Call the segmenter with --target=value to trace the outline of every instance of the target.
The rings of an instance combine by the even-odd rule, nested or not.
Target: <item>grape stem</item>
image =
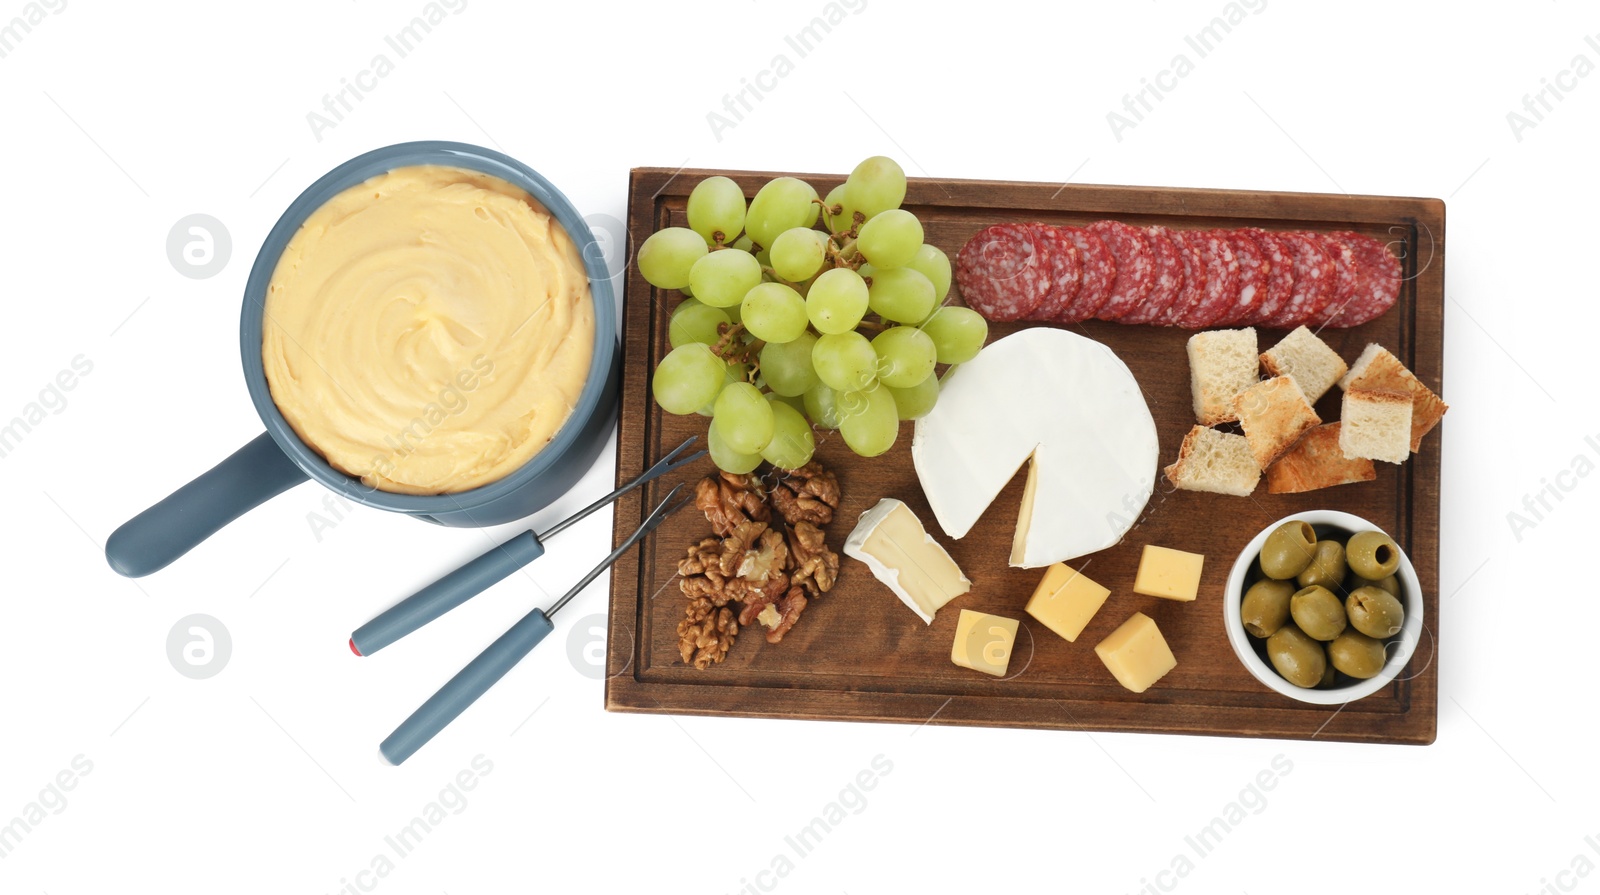
[[[717,325],[721,336],[717,343],[712,347],[713,353],[725,359],[731,359],[731,355],[727,353],[730,344],[744,329],[743,322],[724,324]]]
[[[765,266],[761,268],[763,273],[771,277],[773,281],[794,288],[798,291],[798,285],[795,283],[784,278],[777,274],[773,268]]]
[[[760,367],[759,358],[760,351],[766,344],[763,340],[755,339],[748,343],[741,342],[738,337],[745,330],[744,323],[718,324],[720,336],[716,344],[712,346],[712,352],[729,364],[743,363],[749,367],[746,375],[747,381],[754,382]]]

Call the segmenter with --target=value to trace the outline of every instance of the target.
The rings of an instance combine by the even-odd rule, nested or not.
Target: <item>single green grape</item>
[[[686,211],[689,227],[699,234],[709,246],[732,243],[743,230],[746,208],[746,203],[742,189],[732,180],[724,176],[713,176],[703,180],[694,187],[687,200]]]
[[[857,454],[864,457],[878,456],[892,447],[898,434],[899,416],[893,396],[887,387],[877,384],[866,390],[851,392],[840,396],[839,403],[840,431],[847,445]]]
[[[838,205],[842,211],[837,215],[833,215],[824,210],[822,217],[824,225],[831,234],[842,234],[851,230],[854,225],[853,217],[855,209],[844,201],[845,189],[845,184],[840,184],[832,189],[823,201],[829,209]]]
[[[923,417],[933,409],[939,396],[940,383],[937,376],[931,374],[921,382],[908,388],[888,388],[894,399],[899,420],[914,420]]]
[[[791,282],[799,282],[814,277],[822,267],[825,257],[825,247],[829,237],[819,230],[796,227],[779,234],[769,252],[774,272],[780,277]]]
[[[699,343],[714,345],[721,337],[720,327],[732,323],[724,310],[706,305],[697,299],[690,298],[682,301],[673,309],[669,322],[669,343],[675,348],[687,343]]]
[[[806,414],[814,424],[822,428],[832,430],[838,429],[840,421],[838,406],[839,392],[819,382],[804,393],[803,400]]]
[[[869,220],[881,212],[899,208],[904,200],[906,189],[906,178],[902,167],[892,159],[882,156],[873,156],[859,163],[847,178],[844,201],[855,209],[861,211]]]
[[[705,304],[718,308],[727,308],[740,304],[748,292],[762,282],[761,265],[753,256],[745,252],[732,249],[723,249],[709,252],[695,262],[691,270],[691,286],[697,298]]]
[[[920,221],[911,213],[902,209],[892,209],[878,214],[861,227],[856,245],[859,251],[878,271],[904,267],[914,259],[923,242],[924,231]]]
[[[712,460],[719,469],[736,474],[744,474],[754,471],[762,459],[758,452],[741,452],[734,449],[725,441],[717,418],[713,417],[708,428],[707,444]]]
[[[870,273],[869,306],[872,311],[889,320],[914,324],[926,319],[936,304],[933,285],[926,276],[909,268],[896,268],[888,270],[876,269]]]
[[[648,237],[638,251],[637,260],[640,272],[650,284],[662,289],[680,289],[691,284],[690,270],[696,262],[707,254],[707,245],[697,232],[686,228],[672,227],[660,230]]]
[[[949,364],[965,363],[978,355],[987,339],[988,331],[987,321],[977,312],[965,307],[951,306],[941,306],[919,326],[930,337],[935,347],[938,363]]]
[[[837,334],[852,331],[857,327],[868,309],[869,291],[861,275],[848,268],[836,268],[825,271],[816,277],[806,297],[806,309],[809,320],[820,334]]]
[[[691,414],[716,399],[726,383],[725,374],[727,364],[713,353],[707,345],[697,342],[691,342],[675,348],[662,359],[652,377],[652,389],[657,403],[667,412],[677,414]]]
[[[773,433],[773,416],[771,406],[757,388],[749,383],[735,383],[725,387],[715,402],[713,418],[720,423],[723,436],[730,448],[741,453],[759,453],[771,440]]]
[[[935,288],[935,302],[942,302],[948,294],[952,280],[952,270],[949,258],[940,248],[924,242],[918,249],[914,257],[905,266],[921,273],[928,278]]]
[[[870,387],[876,380],[878,357],[870,341],[857,331],[825,335],[819,337],[812,351],[813,366],[821,382],[838,391],[859,391]]]
[[[769,396],[774,418],[774,433],[770,442],[761,453],[762,458],[777,467],[784,469],[797,469],[811,460],[815,449],[815,439],[811,427],[802,413],[776,396]]]
[[[741,316],[747,331],[756,337],[770,343],[784,343],[793,341],[806,331],[807,319],[805,300],[791,287],[778,283],[763,283],[749,290],[742,304]]]
[[[745,219],[745,229],[755,243],[764,248],[770,248],[781,232],[798,227],[809,228],[814,226],[820,213],[820,206],[813,201],[818,198],[815,190],[804,181],[791,177],[779,177],[765,184],[751,201]]]
[[[914,326],[897,326],[888,328],[872,339],[872,345],[879,358],[877,377],[881,383],[892,388],[908,388],[921,382],[933,373],[936,363],[936,351],[931,338]]]
[[[809,332],[803,332],[795,340],[785,343],[768,342],[760,351],[760,367],[761,373],[772,392],[779,396],[792,397],[801,395],[818,381],[812,362],[812,353],[817,337]]]

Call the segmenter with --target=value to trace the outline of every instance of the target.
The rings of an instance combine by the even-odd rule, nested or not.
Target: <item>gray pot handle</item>
[[[263,433],[222,462],[123,525],[109,537],[105,550],[108,562],[114,571],[126,577],[142,577],[160,570],[245,513],[307,479],[307,475],[284,454],[268,433]]]

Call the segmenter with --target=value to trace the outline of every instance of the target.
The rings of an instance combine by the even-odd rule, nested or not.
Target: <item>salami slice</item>
[[[1116,221],[1104,220],[1091,225],[1088,230],[1102,239],[1114,257],[1117,273],[1108,298],[1095,315],[1099,320],[1115,320],[1147,299],[1156,288],[1155,254],[1144,232],[1137,228]]]
[[[1319,318],[1329,327],[1339,328],[1356,327],[1389,310],[1400,296],[1400,260],[1390,253],[1386,243],[1355,232],[1344,231],[1323,235],[1323,243],[1339,243],[1339,259],[1349,259],[1350,268],[1349,281],[1339,276],[1339,294]]]
[[[1336,314],[1354,299],[1358,278],[1355,253],[1350,241],[1338,233],[1318,233],[1309,235],[1318,240],[1333,260],[1336,274],[1332,299],[1324,306],[1311,313],[1305,324],[1315,330],[1319,330],[1327,325]]]
[[[1188,307],[1176,322],[1179,327],[1197,329],[1216,325],[1231,312],[1238,296],[1239,266],[1225,231],[1189,231],[1185,237],[1199,252],[1206,269],[1206,288],[1200,301]]]
[[[966,304],[989,320],[999,322],[1023,320],[1037,307],[1048,291],[1049,271],[1034,230],[1028,224],[1007,224],[992,225],[972,237],[958,253],[955,269],[955,279]]]
[[[1294,268],[1292,251],[1273,233],[1257,228],[1247,228],[1237,232],[1254,240],[1262,250],[1265,281],[1258,289],[1252,309],[1238,321],[1238,325],[1258,325],[1272,318],[1290,298],[1294,287]]]
[[[1031,224],[1038,244],[1043,248],[1049,270],[1047,291],[1036,308],[1028,314],[1027,319],[1037,321],[1050,321],[1061,320],[1074,303],[1080,288],[1082,269],[1079,253],[1074,241],[1056,227],[1041,223]]]
[[[1312,315],[1323,308],[1332,300],[1337,276],[1333,260],[1314,236],[1296,232],[1282,232],[1274,235],[1292,251],[1294,269],[1294,286],[1289,299],[1272,318],[1263,321],[1262,325],[1270,328],[1293,329],[1308,322]]]
[[[1107,303],[1117,276],[1117,262],[1110,249],[1100,237],[1085,228],[1077,227],[1059,228],[1073,241],[1079,250],[1083,273],[1078,296],[1063,318],[1057,318],[1062,322],[1074,322],[1092,318]]]
[[[1240,230],[1220,231],[1225,236],[1236,260],[1238,273],[1236,295],[1231,308],[1217,319],[1214,324],[1220,326],[1237,326],[1252,313],[1264,297],[1267,277],[1267,265],[1263,248],[1250,235]]]
[[[1124,324],[1150,324],[1161,318],[1180,296],[1185,284],[1184,254],[1168,236],[1169,231],[1165,227],[1154,226],[1145,228],[1144,233],[1154,260],[1154,287],[1143,301],[1124,311],[1115,320]]]
[[[1176,326],[1179,319],[1191,307],[1204,300],[1206,289],[1206,268],[1203,256],[1190,237],[1192,232],[1162,228],[1166,237],[1177,249],[1182,259],[1184,276],[1183,285],[1172,303],[1152,322],[1156,325],[1167,326]]]
[[[1327,325],[1336,328],[1347,328],[1360,325],[1380,316],[1396,303],[1403,283],[1401,261],[1384,242],[1364,235],[1346,232],[1340,233],[1354,253],[1357,279],[1350,300],[1333,314]]]

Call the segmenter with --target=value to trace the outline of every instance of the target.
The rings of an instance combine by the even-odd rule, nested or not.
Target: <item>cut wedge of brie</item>
[[[916,423],[912,454],[920,482],[942,530],[952,538],[963,538],[1022,465],[1031,460],[1010,558],[1013,567],[1042,567],[1114,546],[1139,518],[1152,492],[1160,452],[1154,422],[1137,382],[1123,362],[1105,345],[1066,330],[1035,326],[993,342],[970,362],[954,367],[944,378],[936,407]]]
[[[887,586],[926,623],[931,624],[935,613],[950,600],[969,591],[972,585],[945,550],[926,531],[917,516],[901,501],[887,497],[863,514],[844,545],[844,554],[864,562],[877,578]]]

